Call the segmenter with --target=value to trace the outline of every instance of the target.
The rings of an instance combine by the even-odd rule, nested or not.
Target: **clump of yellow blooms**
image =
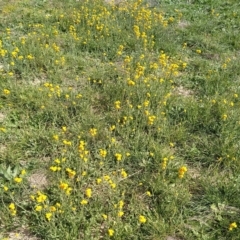
[[[115,103],[115,107],[117,110],[121,109],[121,102],[119,101],[115,101],[114,105]]]
[[[90,135],[94,137],[95,136],[97,135],[97,129],[95,128],[91,128],[89,131]]]
[[[67,183],[61,182],[59,186],[61,188],[59,189],[66,190],[67,189],[69,185]]]
[[[75,171],[70,169],[71,168],[66,168],[66,171],[70,179],[71,178],[75,178],[73,177],[77,174],[76,173]]]
[[[183,166],[179,168],[178,172],[178,176],[179,178],[183,178],[188,169],[187,168],[186,166]]]
[[[122,154],[118,153],[117,154],[116,152],[115,157],[117,161],[121,161],[122,159]]]
[[[149,125],[153,125],[154,121],[156,120],[156,116],[152,115],[151,115],[149,116],[148,117],[148,123]]]
[[[100,149],[100,152],[99,153],[101,157],[105,158],[107,154],[107,151],[104,149]]]
[[[165,170],[167,165],[168,159],[167,157],[164,157],[161,164],[163,170]]]
[[[78,149],[80,158],[85,162],[89,161],[88,160],[89,151],[86,149],[86,142],[81,140],[79,144],[79,145]]]
[[[57,166],[51,166],[49,169],[54,172],[62,170],[61,169],[61,167]]]
[[[47,212],[45,215],[46,219],[49,221],[50,221],[52,217],[52,213],[51,212]]]
[[[15,177],[14,180],[16,183],[21,183],[22,182],[22,178],[20,177]]]
[[[123,169],[121,169],[121,175],[124,179],[125,178],[128,176],[125,170]]]
[[[47,198],[47,196],[39,191],[37,193],[38,195],[36,199],[37,202],[40,203],[44,202]]]
[[[3,92],[5,95],[9,95],[10,94],[10,90],[6,89],[4,89]]]
[[[89,202],[85,199],[81,200],[80,204],[83,205],[89,204],[87,203]]]
[[[89,198],[93,197],[92,196],[92,189],[91,188],[87,188],[85,191],[85,195]]]
[[[35,211],[39,212],[42,211],[43,207],[40,205],[38,205],[35,207]]]
[[[10,203],[8,207],[9,207],[9,210],[12,216],[15,216],[17,212],[16,209],[16,207],[14,203]]]
[[[229,227],[229,231],[231,231],[236,228],[237,228],[237,226],[236,222],[234,222],[230,224]]]
[[[224,121],[228,118],[227,114],[223,114],[222,117],[222,118]]]
[[[143,224],[146,223],[147,220],[145,216],[141,215],[139,215],[139,222]]]
[[[108,234],[111,238],[113,236],[115,231],[112,229],[108,229]]]

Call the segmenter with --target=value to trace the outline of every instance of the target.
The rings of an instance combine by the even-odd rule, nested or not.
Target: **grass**
[[[4,1],[0,3],[0,154],[0,239],[12,239],[13,235],[21,238],[50,240],[57,239],[159,239],[190,240],[195,239],[220,240],[239,239],[240,185],[240,147],[240,100],[239,40],[240,4],[233,0],[204,0],[183,2],[178,0],[155,2],[129,1],[116,4],[90,0],[78,1]]]

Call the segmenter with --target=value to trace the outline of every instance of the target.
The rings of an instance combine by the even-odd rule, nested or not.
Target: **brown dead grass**
[[[184,97],[188,97],[193,95],[193,91],[190,90],[183,87],[183,86],[179,86],[174,88],[176,89],[174,90],[177,95],[180,95]]]
[[[19,229],[13,232],[10,232],[7,239],[10,240],[40,240],[40,239],[30,234],[30,233],[27,229],[23,228]]]
[[[3,122],[6,117],[6,115],[4,113],[0,112],[0,122]]]
[[[44,188],[48,185],[48,181],[47,178],[46,173],[45,173],[41,170],[39,170],[28,177],[28,180],[31,187],[39,190]]]

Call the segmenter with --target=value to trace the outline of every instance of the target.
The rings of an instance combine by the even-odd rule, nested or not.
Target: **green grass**
[[[184,240],[200,239],[219,240],[240,239],[239,221],[240,203],[240,162],[240,118],[240,72],[239,68],[240,44],[240,4],[235,0],[176,1],[157,1],[149,4],[139,1],[130,1],[114,5],[100,1],[54,1],[4,1],[0,2],[0,194],[0,239],[10,239],[18,233],[22,238],[51,240],[56,239],[143,239],[160,240],[165,239]]]

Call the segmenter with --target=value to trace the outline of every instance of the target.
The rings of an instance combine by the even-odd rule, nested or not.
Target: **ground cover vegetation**
[[[194,239],[221,240],[240,239],[239,221],[240,207],[240,18],[240,3],[234,0],[144,1],[138,0],[114,3],[97,0],[66,1],[49,1],[35,0],[11,1],[1,0],[0,5],[0,218],[0,239],[87,239],[147,239],[190,240]]]

